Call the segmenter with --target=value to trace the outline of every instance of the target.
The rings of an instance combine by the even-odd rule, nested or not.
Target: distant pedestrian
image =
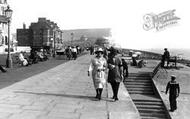
[[[162,55],[161,60],[161,67],[164,68],[165,60],[164,55]]]
[[[118,93],[120,82],[124,81],[123,80],[123,70],[122,61],[119,57],[115,56],[117,55],[117,50],[113,48],[111,48],[110,51],[107,63],[108,63],[109,72],[108,73],[108,81],[111,85],[113,93],[113,97],[112,97],[116,102],[118,99]]]
[[[77,49],[74,45],[71,50],[72,54],[74,60],[76,60],[77,56]]]
[[[166,49],[168,48],[164,48],[165,52],[164,50],[163,58],[164,66],[166,61],[167,64],[167,68],[168,67],[170,58],[170,54],[168,50]]]
[[[91,60],[91,62],[88,72],[88,76],[90,76],[90,72],[92,72],[92,77],[95,89],[96,89],[96,98],[100,99],[99,100],[101,99],[101,95],[105,84],[106,82],[105,72],[106,70],[107,64],[106,60],[103,56],[103,50],[102,48],[98,48],[96,52],[95,51],[96,56]]]
[[[175,82],[176,76],[172,75],[171,77],[171,81],[169,81],[166,87],[166,93],[165,91],[166,95],[169,89],[169,97],[170,107],[170,111],[172,111],[172,112],[177,109],[177,101],[176,100],[179,95],[180,91],[180,87],[178,82],[177,84],[176,80]]]
[[[122,59],[123,71],[123,73],[124,79],[128,77],[128,65],[126,61],[124,60],[126,59]]]
[[[71,47],[69,46],[68,46],[65,51],[66,53],[67,59],[69,59],[69,61],[72,57]]]
[[[77,52],[77,54],[80,54],[81,53],[81,49],[80,46],[76,46]]]
[[[137,55],[135,54],[133,55],[132,56],[132,64],[130,65],[135,66],[137,66],[137,62],[136,58],[137,60]]]
[[[89,49],[90,51],[90,55],[94,55],[94,47],[92,45]]]

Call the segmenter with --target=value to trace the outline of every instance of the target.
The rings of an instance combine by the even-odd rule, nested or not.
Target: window
[[[1,7],[2,13],[2,15],[5,15],[5,11],[4,7]]]
[[[5,45],[8,45],[8,39],[6,35],[5,38]]]

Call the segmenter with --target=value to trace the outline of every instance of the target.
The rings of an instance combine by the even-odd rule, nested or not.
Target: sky
[[[189,13],[190,9],[188,0],[7,0],[13,12],[11,27],[12,32],[16,32],[16,28],[22,28],[24,22],[28,28],[31,22],[37,22],[38,17],[45,17],[51,21],[55,21],[62,30],[71,29],[101,28],[112,28],[112,40],[120,46],[124,48],[142,49],[157,48],[179,48],[189,49],[189,41],[190,37],[189,33],[190,21],[190,15]],[[158,14],[175,8],[175,15],[180,18],[177,24],[166,28],[160,31],[156,31],[156,29],[152,29],[148,31],[144,30],[143,27],[144,21],[143,16],[150,13]]]

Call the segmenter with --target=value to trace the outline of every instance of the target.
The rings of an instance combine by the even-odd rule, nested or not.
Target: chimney
[[[41,17],[43,18],[38,18],[38,22],[45,22],[46,20],[46,18]]]

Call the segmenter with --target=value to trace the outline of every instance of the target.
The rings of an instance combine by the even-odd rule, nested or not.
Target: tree
[[[96,42],[95,43],[95,44],[101,46],[105,46],[103,45],[108,43],[108,39],[102,38],[97,38]]]

